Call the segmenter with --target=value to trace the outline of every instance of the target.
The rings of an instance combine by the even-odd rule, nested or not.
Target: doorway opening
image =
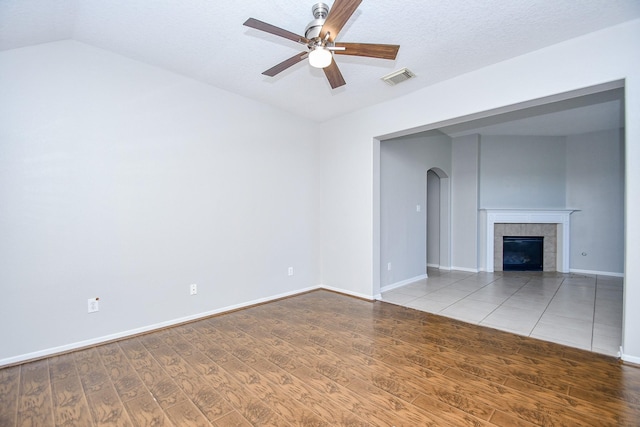
[[[449,198],[448,189],[449,182],[447,174],[441,168],[432,168],[427,171],[427,193],[426,198],[427,202],[426,229],[426,266],[429,268],[449,268],[448,243],[448,223],[449,208],[448,203]]]
[[[624,85],[622,80],[514,105],[378,137],[374,142],[374,204],[381,201],[375,197],[376,186],[385,187],[384,181],[376,182],[381,177],[375,169],[375,163],[379,158],[380,142],[403,139],[414,139],[440,132],[451,138],[449,165],[444,168],[455,175],[453,192],[452,209],[450,221],[452,230],[447,238],[455,253],[447,262],[451,269],[463,271],[482,271],[486,257],[492,256],[478,240],[486,232],[477,212],[482,208],[515,209],[530,209],[530,206],[493,203],[491,185],[497,188],[506,183],[490,179],[495,177],[481,160],[496,159],[486,155],[500,143],[499,137],[544,139],[564,135],[568,155],[564,167],[565,186],[571,191],[563,193],[566,197],[552,206],[566,207],[562,203],[581,206],[571,230],[581,247],[592,247],[592,240],[600,239],[604,233],[610,243],[604,257],[595,249],[588,251],[575,250],[571,254],[572,273],[581,274],[597,274],[598,285],[614,287],[618,293],[624,292],[625,280],[620,285],[610,286],[608,277],[624,277],[624,265],[620,270],[613,262],[625,259],[623,218],[614,222],[617,228],[612,231],[589,227],[592,217],[600,212],[596,207],[602,200],[588,196],[601,185],[580,174],[581,166],[593,160],[594,150],[598,150],[598,164],[607,161],[617,167],[601,170],[617,172],[604,175],[621,184],[608,187],[617,189],[608,193],[609,198],[618,197],[619,201],[607,205],[616,207],[616,215],[623,215],[625,211],[624,200],[625,169],[623,160],[626,146],[624,130]],[[437,190],[443,187],[442,178],[434,171],[425,171],[420,178],[427,181],[426,211],[431,213],[426,218],[426,256],[428,266],[447,266],[437,255],[442,251],[433,250],[436,237],[443,243],[444,237],[436,232],[436,223],[444,218],[433,202]],[[374,206],[374,255],[394,249],[382,237],[385,231],[379,219],[384,215],[385,204]],[[624,334],[621,315],[610,335],[593,336],[593,340],[620,339]],[[386,291],[384,280],[377,281],[376,275],[385,257],[374,259],[374,290]],[[430,162],[447,165],[442,152],[435,149],[428,153]],[[610,127],[576,129],[578,125],[591,126],[608,123],[608,120],[619,120]],[[590,264],[607,259],[606,267],[596,268]],[[557,131],[544,122],[566,127]],[[415,212],[415,204],[404,207]],[[615,304],[621,304],[622,299],[615,298]],[[505,155],[494,151],[494,155]],[[621,170],[616,164],[624,165]],[[525,236],[538,236],[534,233]]]

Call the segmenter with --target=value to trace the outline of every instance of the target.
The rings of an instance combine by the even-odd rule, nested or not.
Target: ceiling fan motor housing
[[[329,6],[323,3],[316,3],[312,8],[312,12],[315,19],[308,24],[305,31],[305,37],[310,40],[314,39],[319,37],[322,27],[329,12]]]

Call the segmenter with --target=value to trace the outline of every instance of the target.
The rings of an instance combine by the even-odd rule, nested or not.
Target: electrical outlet
[[[197,284],[191,284],[190,287],[190,295],[196,295],[197,293]]]
[[[392,265],[390,261],[387,266],[387,270],[390,271],[392,270]]]
[[[294,271],[293,267],[289,267],[288,270],[288,276],[292,276],[294,275]]]
[[[98,304],[99,298],[95,297],[97,298],[92,298],[88,299],[88,313],[92,313],[100,311],[99,310],[99,302]]]
[[[416,205],[416,212],[421,212],[421,205],[417,204],[419,205]]]

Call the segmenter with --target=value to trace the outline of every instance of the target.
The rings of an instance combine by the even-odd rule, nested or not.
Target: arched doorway
[[[426,251],[427,257],[426,261],[427,267],[449,269],[451,268],[450,252],[449,217],[449,177],[441,168],[432,168],[427,171],[427,193],[426,197],[427,203],[426,228],[427,232],[426,239]]]
[[[429,268],[440,268],[440,178],[432,169],[427,172],[427,225],[426,253],[427,255],[426,263]]]

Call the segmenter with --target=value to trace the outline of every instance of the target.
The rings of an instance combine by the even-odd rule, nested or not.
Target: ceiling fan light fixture
[[[251,17],[242,25],[261,31],[304,45],[306,49],[263,72],[263,75],[273,77],[304,60],[308,57],[310,66],[323,69],[325,76],[333,90],[346,84],[333,55],[335,54],[384,59],[395,60],[400,46],[387,44],[363,43],[349,43],[341,42],[335,43],[335,39],[363,0],[335,0],[331,8],[326,3],[317,3],[312,8],[312,12],[315,19],[308,24],[304,37],[289,31]]]
[[[332,55],[330,51],[325,48],[321,46],[316,46],[308,55],[310,65],[316,68],[326,68],[331,64],[332,60]]]

